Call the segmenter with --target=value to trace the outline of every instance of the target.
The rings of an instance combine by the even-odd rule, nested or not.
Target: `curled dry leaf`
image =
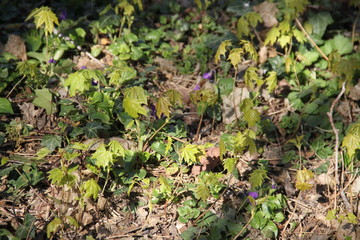
[[[278,22],[276,18],[276,14],[279,10],[277,8],[275,3],[264,1],[264,2],[258,5],[253,7],[254,10],[259,13],[262,18],[264,21],[264,25],[269,28],[277,24]]]
[[[26,47],[23,39],[17,35],[11,34],[8,36],[8,40],[4,47],[4,52],[7,52],[12,54],[23,61],[27,60],[26,49]]]
[[[220,164],[220,148],[218,147],[211,147],[206,150],[206,156],[202,157],[200,160],[201,166],[194,166],[192,169],[192,174],[195,175],[199,175],[201,171],[209,171],[213,169]]]

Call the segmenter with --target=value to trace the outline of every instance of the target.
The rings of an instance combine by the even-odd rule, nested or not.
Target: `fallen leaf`
[[[235,87],[233,91],[230,95],[226,97],[226,96],[223,97],[222,114],[223,122],[226,124],[231,124],[236,118],[241,116],[240,107],[239,107],[242,100],[246,98],[249,98],[250,94],[247,88],[241,88]]]
[[[7,52],[12,54],[23,61],[27,60],[26,49],[26,47],[23,39],[17,35],[11,34],[8,36],[8,40],[4,47],[4,52]]]
[[[265,1],[265,2],[253,7],[254,10],[259,13],[263,20],[264,21],[264,25],[269,28],[277,24],[278,24],[278,22],[276,18],[276,14],[279,10],[277,8],[275,3],[273,3]]]

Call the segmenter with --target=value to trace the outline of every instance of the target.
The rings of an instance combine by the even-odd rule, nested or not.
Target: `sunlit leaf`
[[[263,22],[263,20],[260,15],[259,13],[255,12],[249,12],[245,14],[245,16],[248,21],[253,28],[255,28],[259,22]]]
[[[246,50],[244,51],[250,55],[250,58],[256,61],[257,61],[258,57],[258,55],[257,51],[251,42],[246,40],[241,40],[240,43],[241,44],[243,45],[243,49]]]
[[[264,179],[268,178],[267,173],[268,172],[264,169],[255,169],[250,175],[249,181],[250,183],[252,188],[254,189],[261,186],[263,184],[264,180]]]
[[[148,112],[142,105],[143,102],[139,100],[133,100],[129,98],[125,98],[123,101],[123,105],[125,112],[129,114],[130,116],[134,118],[138,118],[140,114],[145,116],[149,113]]]
[[[99,185],[95,179],[90,179],[82,183],[81,189],[85,191],[84,197],[86,198],[90,198],[91,197],[95,200],[97,199],[98,195],[98,194],[100,190],[101,189]]]
[[[283,48],[287,45],[291,43],[291,36],[287,35],[282,35],[278,38],[277,42],[281,45],[280,46]]]
[[[114,161],[112,152],[111,152],[107,150],[106,149],[104,145],[103,145],[99,147],[92,156],[96,161],[96,166],[103,168],[104,170],[109,168],[113,163],[113,161]]]
[[[224,168],[227,172],[229,174],[233,173],[234,169],[235,171],[236,164],[237,162],[235,158],[227,158],[223,160],[223,166]]]
[[[195,195],[197,199],[201,199],[201,200],[205,201],[211,196],[209,188],[207,187],[205,183],[201,181],[196,187],[195,190]]]
[[[171,89],[167,91],[166,90],[165,95],[173,106],[177,106],[181,107],[183,104],[182,98],[180,93],[177,90]]]
[[[249,36],[250,32],[249,23],[244,17],[240,17],[237,23],[237,37],[240,38],[243,36]]]
[[[267,86],[267,88],[270,93],[274,91],[274,90],[277,86],[277,73],[274,71],[272,71],[268,73],[268,77],[265,79]]]
[[[56,233],[61,225],[62,225],[62,222],[60,218],[55,218],[46,226],[47,238],[50,239],[51,237],[51,235],[52,233]]]
[[[77,71],[77,72],[69,74],[68,78],[65,81],[65,87],[70,87],[69,92],[70,96],[75,96],[77,92],[78,93],[82,93],[90,89],[91,85],[91,79],[86,78],[83,73],[82,71]]]
[[[245,85],[251,89],[254,89],[254,82],[259,81],[260,79],[257,72],[258,71],[257,68],[253,67],[249,67],[245,72],[244,78],[245,80]]]
[[[305,43],[303,42],[307,41],[307,39],[302,31],[301,31],[297,29],[293,29],[293,34],[296,40],[300,43]]]
[[[244,118],[247,122],[249,127],[252,127],[256,125],[256,124],[260,119],[260,112],[259,114],[258,110],[254,109],[248,109],[248,110],[244,112]]]
[[[47,90],[46,88],[44,89],[36,89],[35,91],[36,97],[33,101],[33,104],[36,106],[44,108],[46,111],[46,113],[50,115],[56,112],[56,104],[53,102],[51,93],[48,88]]]
[[[123,157],[125,156],[125,151],[124,147],[117,141],[113,140],[111,141],[110,141],[108,145],[109,147],[109,151],[116,155]]]
[[[222,42],[218,48],[216,53],[215,56],[215,63],[217,64],[220,59],[221,59],[221,55],[224,55],[225,56],[227,49],[226,51],[226,47],[231,46],[232,46],[231,40],[226,40]]]
[[[199,162],[199,157],[205,155],[204,151],[199,145],[191,144],[185,144],[185,145],[180,151],[180,159],[185,161],[188,165],[193,164]]]
[[[237,69],[239,62],[240,64],[242,60],[243,50],[242,48],[234,48],[236,49],[232,49],[229,54],[228,59],[229,61],[230,59],[231,63],[235,69]]]
[[[159,97],[157,102],[156,105],[156,114],[158,118],[161,118],[163,114],[164,115],[167,117],[170,117],[171,109],[170,111],[171,107],[172,106],[167,97]]]
[[[299,170],[297,171],[296,180],[296,185],[295,183],[296,188],[300,190],[300,191],[304,191],[308,190],[312,188],[313,184],[309,182],[312,178],[313,180],[314,175],[312,172],[304,168],[303,170]]]
[[[36,28],[40,28],[43,24],[44,26],[46,36],[47,35],[52,33],[54,29],[54,24],[59,25],[58,19],[56,15],[53,13],[49,7],[43,6],[44,7],[37,8],[32,11],[26,19],[25,21],[29,20],[30,18],[34,17],[34,22],[36,26]]]
[[[280,33],[279,28],[275,27],[272,27],[269,31],[266,36],[266,38],[264,42],[265,45],[269,45],[267,44],[273,45],[277,40],[277,39],[280,35]]]

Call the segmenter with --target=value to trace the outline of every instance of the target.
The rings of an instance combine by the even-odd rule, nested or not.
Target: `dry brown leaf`
[[[254,10],[259,13],[262,18],[264,21],[264,25],[269,28],[277,24],[278,22],[276,18],[276,14],[278,11],[278,10],[275,3],[273,3],[265,1],[265,2],[253,7]]]
[[[206,150],[206,156],[201,157],[200,161],[201,165],[202,166],[193,166],[192,170],[192,174],[195,175],[199,175],[201,171],[210,171],[220,164],[220,148],[218,147],[211,147]]]
[[[236,118],[241,116],[240,108],[240,104],[243,99],[248,98],[249,98],[250,94],[247,88],[237,88],[237,86],[229,96],[224,96],[222,100],[223,100],[222,113],[223,122],[226,124],[231,124]]]
[[[27,60],[26,49],[26,47],[23,39],[17,35],[11,34],[8,36],[8,40],[4,47],[4,52],[7,52],[12,54],[23,61]]]
[[[259,55],[259,63],[261,64],[267,61],[268,57],[268,53],[267,46],[262,46],[259,51],[258,53]]]
[[[349,98],[350,98],[355,101],[356,101],[360,100],[360,80],[356,85],[351,88],[349,92]]]

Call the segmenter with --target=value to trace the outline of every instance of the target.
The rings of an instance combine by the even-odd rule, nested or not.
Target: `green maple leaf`
[[[157,102],[156,105],[156,114],[158,118],[162,118],[161,117],[163,113],[166,117],[170,117],[171,110],[170,112],[171,105],[172,106],[167,97],[160,97]]]
[[[285,0],[285,4],[287,9],[294,9],[296,14],[299,14],[305,11],[307,3],[308,5],[309,3],[309,1],[307,0]]]
[[[199,161],[199,157],[203,155],[205,155],[204,150],[205,149],[201,149],[201,146],[193,144],[186,144],[180,151],[180,159],[185,161],[188,165],[196,163]]]
[[[304,170],[299,170],[297,171],[296,180],[296,185],[295,183],[296,188],[302,191],[308,190],[312,188],[313,184],[310,184],[309,182],[314,176],[314,174],[310,171],[306,169],[302,169]]]
[[[45,135],[42,139],[41,144],[42,146],[47,148],[50,152],[54,151],[56,148],[57,147],[61,147],[61,144],[62,140],[61,136],[55,135]]]
[[[172,188],[167,179],[162,176],[160,176],[159,181],[161,185],[160,184],[160,189],[162,193],[164,193],[169,196],[170,194],[171,196]]]
[[[235,171],[236,164],[237,162],[235,158],[227,158],[223,160],[223,166],[226,171],[227,169],[227,173],[229,174],[233,173],[234,169]]]
[[[136,77],[137,73],[135,69],[131,68],[132,67],[125,66],[110,73],[109,78],[110,78],[109,83],[111,85],[115,85],[116,87],[120,87],[123,83]]]
[[[147,96],[145,90],[141,87],[136,86],[134,87],[126,88],[124,91],[124,98],[130,99],[132,100],[136,100],[142,104],[147,104]]]
[[[268,33],[267,34],[266,38],[264,42],[265,45],[269,45],[268,44],[272,45],[276,42],[277,38],[281,35],[280,34],[279,28],[275,27],[272,27]]]
[[[271,71],[268,76],[265,80],[267,85],[267,88],[270,93],[274,91],[273,90],[277,87],[277,75],[275,71]]]
[[[84,197],[87,198],[93,197],[93,199],[97,200],[98,194],[100,190],[101,189],[96,180],[92,179],[91,179],[84,182],[83,183],[81,187],[81,189],[85,191]]]
[[[354,134],[349,131],[349,132],[344,138],[342,143],[342,147],[346,147],[347,149],[348,154],[351,159],[355,154],[356,150],[360,149],[360,135],[358,134]]]
[[[267,173],[267,171],[263,169],[255,169],[250,175],[249,181],[251,185],[252,188],[254,189],[261,186],[262,185],[265,178],[268,178]]]
[[[239,18],[239,19],[237,23],[237,37],[240,38],[243,36],[249,36],[250,32],[249,23],[244,17],[243,17]]]
[[[96,159],[96,166],[99,167],[103,168],[105,171],[105,169],[109,169],[113,162],[114,161],[112,152],[111,152],[107,150],[106,149],[104,145],[103,145],[99,147],[92,156],[92,158]]]
[[[240,43],[241,44],[243,45],[243,49],[250,55],[251,59],[255,60],[256,61],[257,61],[258,55],[257,51],[251,42],[246,40],[241,40]]]
[[[291,36],[287,35],[281,35],[277,40],[277,41],[283,49],[288,43],[289,45],[291,42]]]
[[[278,28],[281,33],[284,34],[288,33],[290,30],[290,22],[286,20],[285,20],[281,22],[280,21]]]
[[[248,109],[248,110],[244,112],[244,117],[245,121],[247,121],[249,127],[252,127],[256,125],[256,124],[260,119],[260,112],[259,114],[258,110],[254,109]]]
[[[242,60],[242,56],[244,52],[242,48],[234,48],[236,49],[232,49],[229,54],[228,59],[229,61],[230,59],[231,63],[236,70],[238,66],[238,65],[241,61]]]
[[[46,226],[47,238],[50,239],[51,237],[51,233],[56,233],[59,228],[61,227],[62,223],[61,219],[59,218],[55,218]]]
[[[217,51],[215,55],[215,63],[217,64],[220,59],[221,59],[221,55],[224,55],[225,57],[226,50],[227,52],[226,47],[231,46],[232,46],[231,40],[226,40],[222,42],[218,48]]]
[[[253,28],[257,27],[256,26],[259,22],[263,22],[263,20],[260,15],[259,13],[255,12],[248,12],[245,16],[248,21]]]
[[[307,40],[303,32],[297,29],[293,29],[293,35],[299,43],[304,43],[306,40],[307,42]]]
[[[56,111],[56,105],[52,100],[52,95],[49,89],[39,89],[35,90],[36,97],[33,101],[33,104],[36,106],[44,108],[49,115],[55,113]]]
[[[254,81],[259,82],[257,81],[261,80],[258,75],[257,70],[255,67],[249,67],[246,71],[244,77],[245,81],[245,85],[249,87],[250,89],[254,89]]]
[[[59,168],[55,168],[51,169],[48,173],[49,173],[48,179],[49,178],[52,183],[52,184],[57,185],[63,185],[61,184],[63,179],[66,174],[66,173]]]
[[[54,24],[59,25],[58,19],[54,13],[53,13],[49,7],[42,6],[44,7],[37,8],[32,11],[26,19],[25,21],[27,21],[31,18],[34,17],[34,22],[36,26],[36,28],[40,28],[43,24],[44,26],[46,36],[47,35],[52,33],[54,29]]]
[[[171,89],[165,92],[165,96],[169,99],[170,103],[174,106],[180,106],[180,108],[183,104],[182,98],[180,93],[177,90]]]
[[[200,183],[196,186],[195,191],[195,195],[197,199],[202,199],[200,200],[206,201],[211,195],[210,196],[210,191],[207,185],[202,181],[200,181]]]
[[[69,92],[70,96],[75,96],[77,92],[82,93],[90,89],[91,85],[91,79],[87,79],[84,75],[82,71],[77,71],[77,72],[69,74],[68,78],[65,81],[64,87],[70,87]]]
[[[142,102],[138,100],[132,100],[128,98],[125,98],[123,102],[123,105],[125,112],[129,114],[129,116],[130,116],[134,118],[138,118],[140,113],[141,114],[147,117],[148,111],[142,106]]]
[[[125,151],[124,147],[117,141],[114,140],[110,141],[108,145],[109,147],[109,151],[113,153],[118,156],[124,157],[125,155]]]

